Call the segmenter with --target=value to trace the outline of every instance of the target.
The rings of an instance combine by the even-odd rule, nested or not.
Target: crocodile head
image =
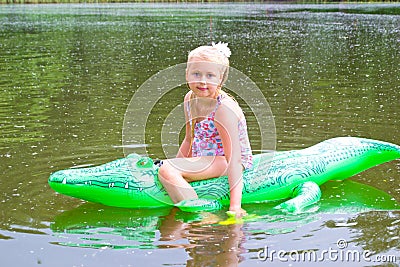
[[[144,157],[137,154],[131,154],[124,158],[118,159],[108,163],[93,167],[77,168],[72,168],[58,171],[51,174],[48,181],[50,185],[54,184],[83,185],[99,184],[110,186],[120,183],[127,187],[131,184],[139,184],[142,186],[149,186],[154,185],[154,178],[157,174],[158,167],[154,164],[152,159],[148,157]]]

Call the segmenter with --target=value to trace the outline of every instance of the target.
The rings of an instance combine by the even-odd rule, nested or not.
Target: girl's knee
[[[163,163],[160,167],[158,171],[159,178],[163,178],[164,180],[164,178],[168,172],[167,172],[166,168],[167,169],[165,162],[163,162]]]
[[[162,165],[160,167],[158,172],[159,176],[160,179],[166,181],[172,180],[170,179],[174,176],[172,174],[176,171],[167,160],[164,160]]]

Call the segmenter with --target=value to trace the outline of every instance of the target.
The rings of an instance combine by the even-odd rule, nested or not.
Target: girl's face
[[[221,86],[222,79],[223,75],[222,70],[222,66],[216,63],[211,62],[199,61],[192,61],[188,63],[186,74],[186,79],[190,88],[196,96],[200,97],[204,97],[215,98],[218,96],[218,90]]]

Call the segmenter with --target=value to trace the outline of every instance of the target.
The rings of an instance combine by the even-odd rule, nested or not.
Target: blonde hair
[[[222,87],[223,85],[226,81],[228,77],[229,69],[229,61],[228,56],[227,56],[220,51],[217,47],[213,46],[200,46],[191,51],[188,56],[188,64],[195,59],[198,61],[202,61],[215,63],[220,65],[222,69],[222,80],[220,86]]]

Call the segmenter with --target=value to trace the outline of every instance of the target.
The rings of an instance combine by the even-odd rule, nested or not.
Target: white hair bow
[[[231,50],[228,47],[228,43],[218,42],[216,45],[213,41],[212,43],[212,47],[216,48],[217,50],[228,58],[229,58],[231,54]]]

